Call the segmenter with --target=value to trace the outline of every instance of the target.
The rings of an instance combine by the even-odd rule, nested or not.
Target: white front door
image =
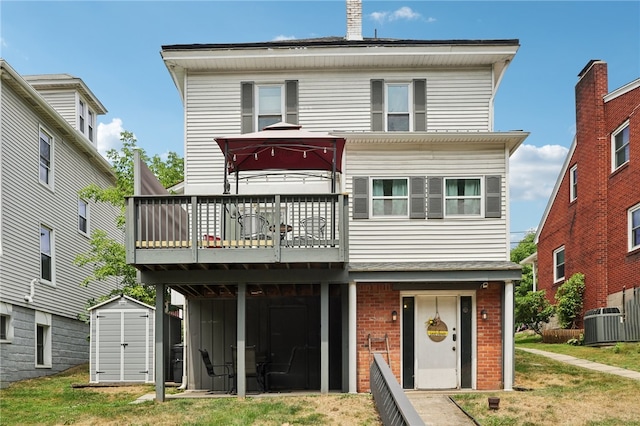
[[[451,389],[458,388],[458,351],[457,296],[416,296],[416,324],[415,328],[416,350],[416,381],[415,385],[417,389]]]

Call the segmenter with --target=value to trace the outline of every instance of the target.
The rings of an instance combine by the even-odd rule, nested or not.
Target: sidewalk
[[[640,372],[624,369],[577,358],[567,355],[560,354],[529,348],[517,347],[514,349],[541,355],[557,361],[593,370],[616,375],[629,378],[631,379],[640,380]]]

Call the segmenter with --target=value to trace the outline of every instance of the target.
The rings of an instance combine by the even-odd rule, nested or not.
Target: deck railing
[[[346,244],[347,196],[342,194],[289,194],[285,195],[243,195],[187,196],[174,195],[160,196],[135,196],[128,199],[127,226],[127,253],[129,263],[136,264],[140,257],[135,255],[143,251],[196,251],[208,248],[266,250],[320,249],[344,250]],[[280,260],[279,252],[274,259]]]

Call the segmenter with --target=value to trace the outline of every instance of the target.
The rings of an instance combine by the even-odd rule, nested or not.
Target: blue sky
[[[129,130],[135,134],[139,145],[152,155],[174,151],[183,156],[183,112],[178,93],[160,57],[161,46],[170,44],[252,42],[346,35],[346,0],[298,1],[58,1],[0,0],[0,54],[19,74],[67,73],[82,78],[110,112],[99,119],[98,138],[101,151],[117,146],[120,130]],[[521,47],[501,83],[495,103],[495,131],[522,130],[532,133],[511,159],[511,239],[520,239],[525,231],[537,227],[575,132],[574,90],[578,74],[591,58],[608,62],[609,90],[613,90],[640,77],[640,1],[381,1],[363,0],[363,36],[405,39],[519,39]]]

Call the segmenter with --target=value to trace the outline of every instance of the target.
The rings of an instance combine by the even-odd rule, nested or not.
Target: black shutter
[[[254,82],[241,82],[241,134],[254,132],[254,109],[253,105],[254,101]]]
[[[289,80],[285,82],[285,101],[286,107],[285,121],[290,124],[298,124],[299,117],[298,112],[298,80]]]
[[[371,131],[384,131],[384,80],[371,80]]]
[[[427,187],[428,193],[427,202],[428,200],[427,215],[428,219],[442,219],[444,215],[443,181],[443,177],[429,177]]]
[[[413,81],[414,94],[413,98],[414,106],[413,104],[414,116],[414,131],[426,131],[426,79],[417,79]]]
[[[352,181],[353,183],[353,219],[368,219],[369,195],[368,197],[369,181],[368,177],[353,177]]]
[[[410,177],[410,219],[425,219],[426,217],[425,205],[426,201],[425,196],[425,177],[419,176],[421,177]]]
[[[499,175],[485,176],[485,218],[501,218],[501,176]]]

